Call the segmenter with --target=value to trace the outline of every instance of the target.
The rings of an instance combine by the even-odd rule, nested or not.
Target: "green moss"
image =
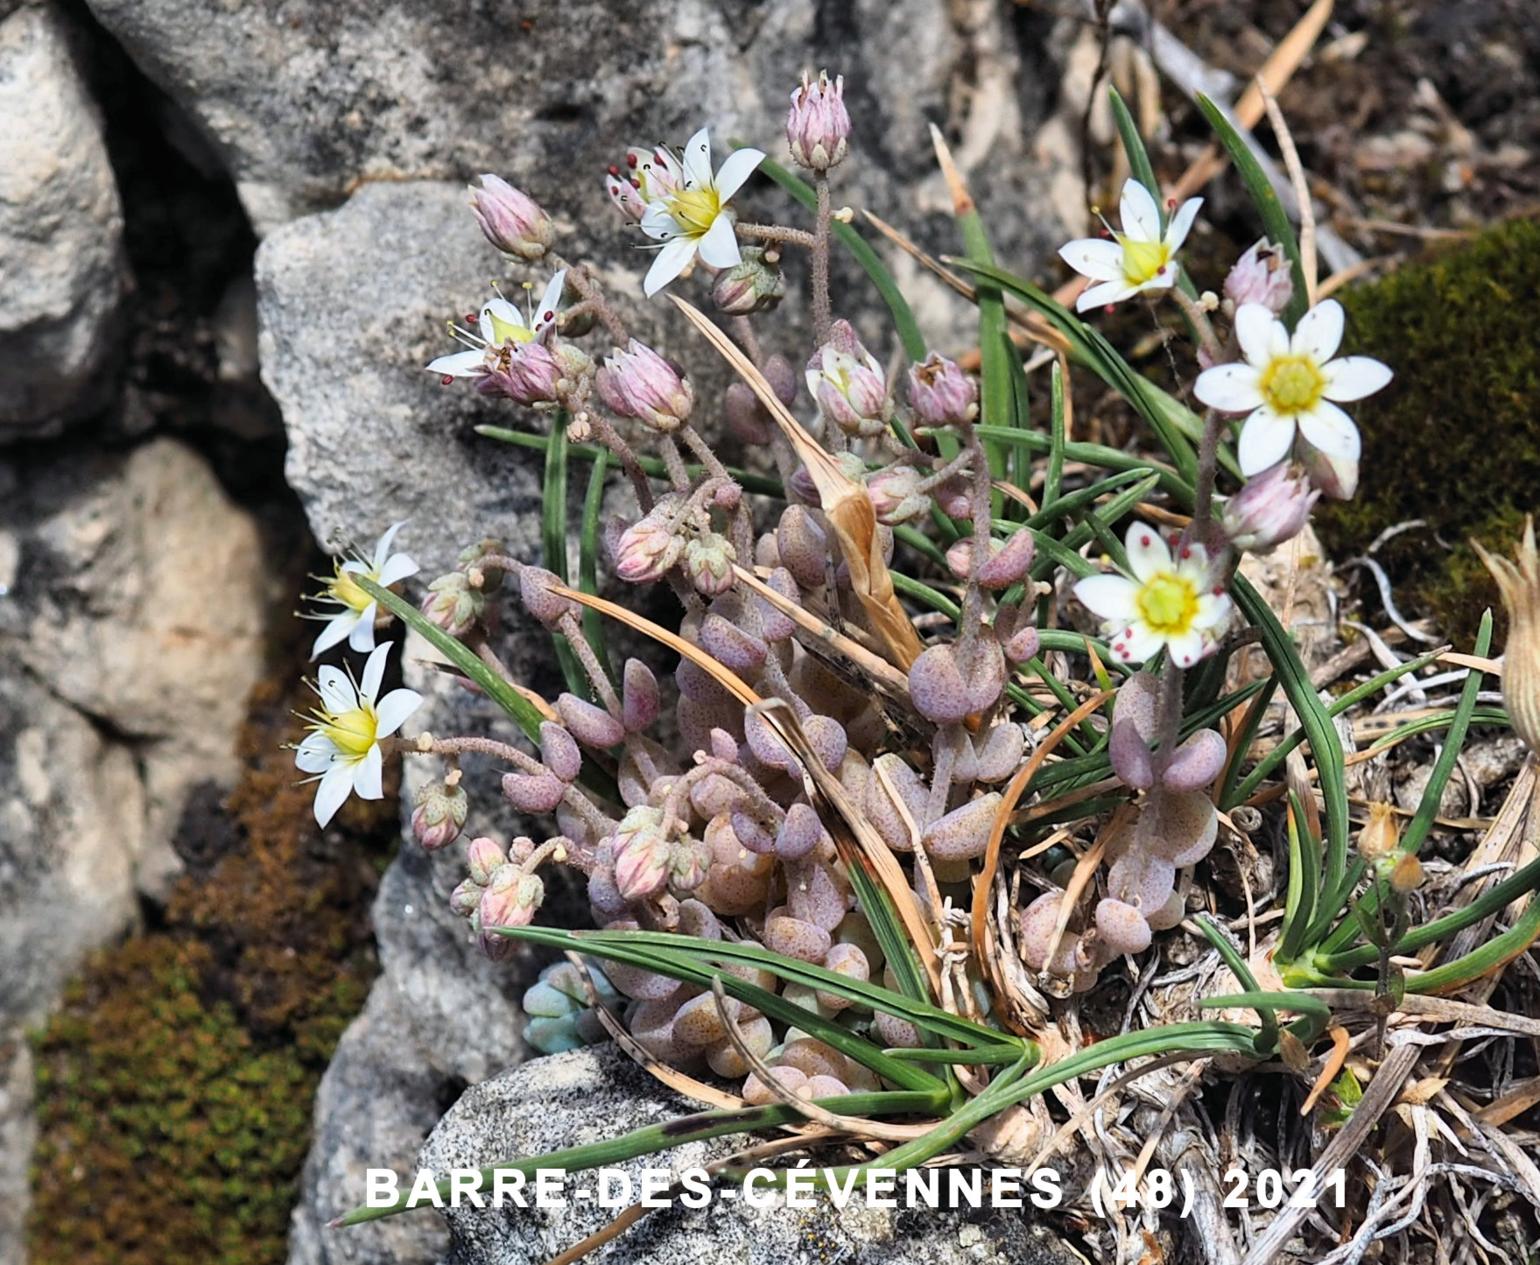
[[[319,836],[310,817],[310,787],[296,786],[291,757],[279,744],[290,737],[300,665],[287,664],[257,693],[242,741],[244,775],[206,835],[228,834],[234,845],[221,859],[180,881],[167,904],[165,929],[97,954],[68,989],[59,1012],[36,1039],[39,1135],[34,1165],[28,1248],[35,1265],[276,1265],[286,1260],[288,1221],[308,1144],[313,1093],[343,1029],[362,1004],[376,968],[367,914],[386,840],[395,839],[393,800],[348,807],[340,828]]]
[[[1515,220],[1341,296],[1348,311],[1347,351],[1375,356],[1392,366],[1397,376],[1389,389],[1352,408],[1364,437],[1362,475],[1356,501],[1323,509],[1317,518],[1322,537],[1335,558],[1361,552],[1386,526],[1422,518],[1429,526],[1394,537],[1376,554],[1394,581],[1397,604],[1407,615],[1431,615],[1446,635],[1468,644],[1487,605],[1500,610],[1495,587],[1468,545],[1471,535],[1506,553],[1521,528],[1524,513],[1540,508],[1540,341],[1535,334],[1536,313],[1540,310],[1540,220]]]

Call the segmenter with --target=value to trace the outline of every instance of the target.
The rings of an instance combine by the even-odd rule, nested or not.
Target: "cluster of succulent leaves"
[[[900,1117],[930,1121],[922,1135],[886,1151],[876,1163],[898,1171],[948,1152],[1000,1112],[1086,1073],[1143,1056],[1226,1052],[1263,1060],[1291,1041],[1310,1048],[1331,1019],[1324,1001],[1296,990],[1324,984],[1392,993],[1445,991],[1477,978],[1529,944],[1540,924],[1539,900],[1510,928],[1467,955],[1404,977],[1388,960],[1443,941],[1540,885],[1540,862],[1516,871],[1455,913],[1415,926],[1387,873],[1356,854],[1351,841],[1343,746],[1333,719],[1434,658],[1426,655],[1379,674],[1328,704],[1322,701],[1287,631],[1259,593],[1237,574],[1229,594],[1266,656],[1272,672],[1237,689],[1226,687],[1229,653],[1223,649],[1188,677],[1181,737],[1227,722],[1235,732],[1214,800],[1225,811],[1280,783],[1288,754],[1299,749],[1315,767],[1320,803],[1289,800],[1286,900],[1274,961],[1285,987],[1264,992],[1227,934],[1203,916],[1195,920],[1241,984],[1241,992],[1203,1000],[1206,1009],[1251,1008],[1256,1026],[1205,1018],[1125,1032],[1045,1064],[1036,1041],[997,1004],[974,1020],[942,1005],[920,965],[916,944],[869,853],[848,843],[853,824],[829,821],[860,910],[893,971],[885,983],[855,978],[747,940],[638,929],[573,931],[531,925],[482,930],[599,961],[611,972],[647,972],[688,986],[727,1013],[731,1002],[829,1047],[861,1071],[862,1086],[814,1101],[846,1118]],[[997,531],[1032,530],[1038,548],[1030,579],[1091,574],[1087,545],[1124,562],[1117,527],[1141,501],[1158,494],[1177,512],[1192,511],[1202,422],[1185,405],[1138,374],[1105,338],[1041,289],[994,262],[984,225],[970,207],[959,215],[965,256],[944,261],[976,286],[982,385],[979,434],[996,475],[1027,486],[1032,460],[1047,458],[1038,510],[999,507]],[[1070,360],[1116,389],[1147,427],[1158,458],[1067,440],[1059,373],[1052,375],[1052,421],[1046,433],[1031,427],[1021,356],[1007,335],[1006,299],[1039,315],[1062,338]],[[779,1098],[740,1109],[713,1111],[546,1155],[504,1158],[486,1170],[585,1169],[659,1151],[693,1140],[771,1129],[802,1118],[796,1103]],[[548,567],[565,577],[566,487],[571,469],[589,463],[576,589],[595,596],[605,453],[564,439],[558,424],[549,435],[495,427],[485,432],[546,454]],[[1108,783],[1112,792],[1077,800],[1062,813],[1077,820],[1113,811],[1128,795],[1115,787],[1107,727],[1086,719],[1064,729],[1057,760],[1030,763],[1027,790],[1042,802]],[[1471,671],[1457,706],[1420,717],[1385,739],[1437,732],[1444,746],[1399,849],[1412,859],[1425,842],[1469,727],[1507,723],[1502,711],[1477,705],[1483,673]],[[393,593],[366,586],[390,611],[420,632],[538,741],[540,713],[474,653]],[[1296,239],[1281,205],[1244,142],[1217,109],[1204,110],[1253,200],[1268,238],[1286,248],[1295,278],[1293,320],[1302,312],[1306,291]],[[852,224],[835,223],[834,235],[864,269],[890,309],[897,338],[915,362],[927,354],[912,313],[874,251]],[[1042,706],[1024,686],[1053,694],[1067,714],[1079,703],[1039,654],[1018,667],[1009,695],[1029,715]],[[1105,647],[1081,633],[1041,627],[1041,649],[1089,658],[1094,688],[1115,686]],[[1286,699],[1299,725],[1248,769],[1245,757],[1267,704],[1278,694]],[[905,601],[957,621],[960,608],[947,594],[895,561],[892,582]],[[940,512],[932,517],[939,540],[901,526],[896,541],[935,566],[963,530]],[[1132,170],[1158,200],[1150,163],[1120,101],[1113,100]],[[1053,828],[1052,816],[1007,828],[1005,847],[1029,845]],[[768,161],[761,169],[810,209],[815,190]],[[735,470],[745,491],[779,496],[776,479]],[[392,1215],[411,1206],[405,1195],[395,1206],[355,1210],[346,1225]],[[882,1018],[899,1021],[915,1034],[908,1044],[884,1042]],[[1070,491],[1063,473],[1068,462],[1102,472]],[[1489,616],[1475,639],[1476,656],[1491,650]],[[819,995],[841,998],[839,1009],[806,1004]],[[987,875],[975,878],[974,904],[989,890]],[[1220,466],[1234,471],[1233,454],[1222,448]]]
[[[366,913],[395,822],[389,806],[357,805],[324,841],[314,834],[308,790],[294,785],[287,753],[276,748],[298,700],[292,666],[286,663],[258,688],[240,743],[245,766],[237,786],[216,811],[198,811],[187,823],[189,872],[170,894],[162,928],[97,953],[67,989],[58,1012],[35,1038],[38,1130],[28,1244],[30,1259],[48,1265],[268,1265],[286,1259],[290,1216],[309,1143],[313,1095],[343,1030],[362,1005],[375,969]]]

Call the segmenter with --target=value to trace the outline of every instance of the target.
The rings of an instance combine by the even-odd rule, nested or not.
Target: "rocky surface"
[[[855,1265],[987,1265],[1065,1265],[1082,1259],[1036,1222],[1029,1210],[996,1209],[944,1211],[867,1208],[859,1199],[836,1214],[828,1206],[752,1208],[740,1200],[714,1200],[707,1208],[657,1210],[588,1259],[597,1261],[714,1264],[833,1260]],[[698,1109],[671,1094],[611,1045],[542,1058],[467,1091],[434,1131],[418,1160],[419,1166],[441,1172],[453,1168],[479,1168],[497,1160],[531,1156],[567,1146],[598,1141]],[[445,1265],[537,1265],[606,1225],[615,1214],[574,1198],[568,1207],[523,1210],[461,1207],[443,1212],[451,1237]],[[639,1184],[644,1169],[701,1167],[741,1149],[741,1140],[723,1138],[614,1166]],[[596,1189],[596,1177],[574,1176],[568,1190]],[[406,1216],[435,1217],[430,1210]]]
[[[124,289],[123,220],[116,183],[103,138],[101,116],[78,75],[72,50],[75,33],[54,6],[27,6],[0,20],[0,235],[0,440],[57,433],[65,424],[99,407],[111,393],[120,330],[114,319]]]

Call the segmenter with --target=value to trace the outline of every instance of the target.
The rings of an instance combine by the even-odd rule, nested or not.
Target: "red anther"
[[[1191,547],[1183,547],[1180,551],[1180,557],[1183,559],[1187,559],[1191,557]]]
[[[1223,585],[1216,585],[1212,590],[1212,594],[1216,596],[1222,596],[1225,592]]]
[[[1104,307],[1104,312],[1110,314],[1115,310],[1115,304],[1108,303]]]
[[[1161,265],[1157,270],[1157,275],[1164,275],[1167,269],[1167,265]]]
[[[543,322],[548,322],[554,319],[554,312],[548,310],[543,313],[541,318]]]
[[[628,166],[634,168],[637,164],[637,156],[631,152],[626,155],[626,161]]]
[[[1142,546],[1148,548],[1152,544],[1152,539],[1149,534],[1145,534],[1141,538],[1140,542]]]
[[[610,164],[607,168],[607,173],[613,177],[618,177],[620,173],[618,165]]]
[[[451,385],[454,380],[454,375],[445,375],[441,377],[441,385],[446,386]]]
[[[1167,199],[1166,205],[1168,210],[1174,210],[1177,206],[1177,201],[1173,196]]]
[[[1100,238],[1111,238],[1112,234],[1111,229],[1104,227],[1097,231]]]

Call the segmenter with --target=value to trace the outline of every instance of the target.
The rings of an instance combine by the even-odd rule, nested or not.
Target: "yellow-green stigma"
[[[523,325],[505,321],[493,313],[489,313],[493,332],[493,341],[495,346],[501,347],[512,343],[521,345],[531,342],[535,336],[533,330]]]
[[[374,600],[356,581],[355,573],[346,570],[339,564],[332,580],[327,587],[327,594],[338,603],[356,612],[363,612]]]
[[[361,759],[377,741],[377,720],[372,707],[360,706],[341,713],[323,713],[313,728],[331,741],[336,748],[347,756]]]
[[[1186,634],[1191,628],[1198,614],[1199,600],[1196,588],[1187,580],[1176,574],[1167,572],[1156,575],[1141,587],[1135,600],[1142,620],[1151,630],[1168,639]]]
[[[1132,285],[1143,285],[1164,271],[1171,258],[1171,251],[1164,241],[1135,241],[1120,235],[1118,240],[1123,252],[1123,270],[1126,281]]]
[[[1282,415],[1292,415],[1310,410],[1320,399],[1326,381],[1312,358],[1304,356],[1290,355],[1274,358],[1261,375],[1259,385],[1262,395],[1273,410]]]
[[[687,189],[677,193],[669,200],[669,214],[690,236],[705,235],[721,211],[721,203],[715,188]]]

